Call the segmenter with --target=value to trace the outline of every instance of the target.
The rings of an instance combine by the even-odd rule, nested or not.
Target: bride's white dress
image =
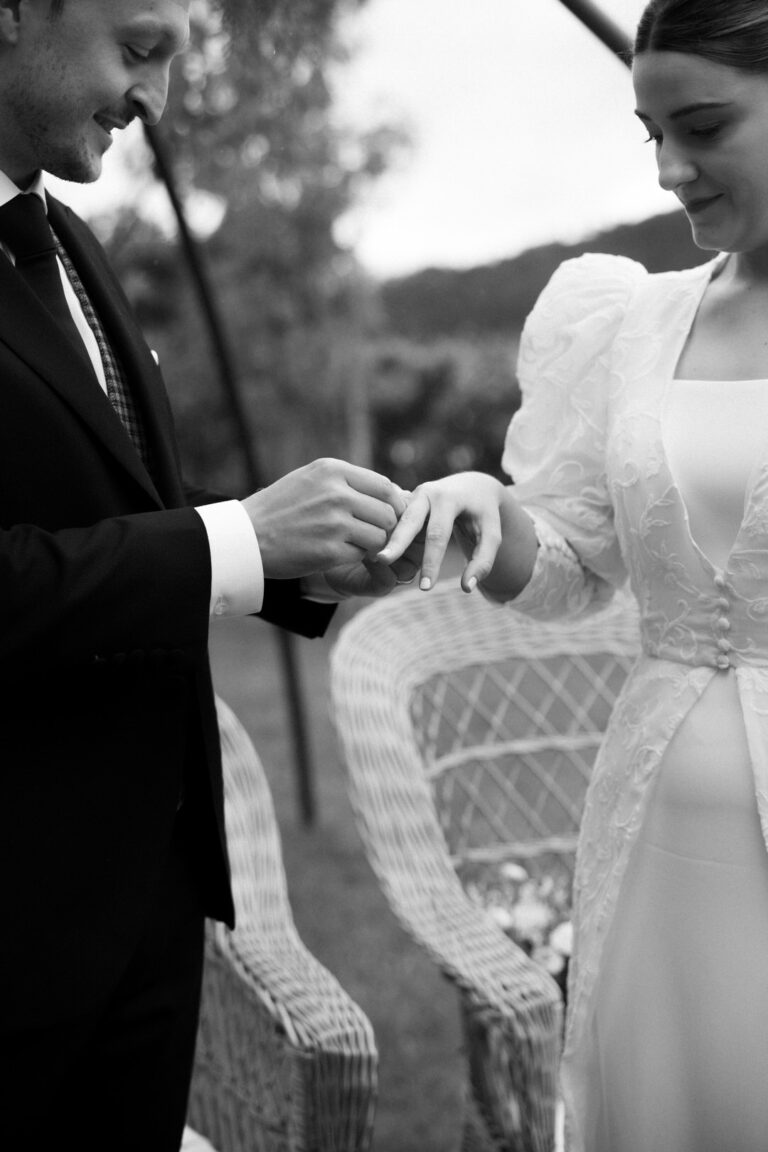
[[[733,671],[714,678],[682,722],[666,750],[629,866],[606,950],[596,1000],[592,1049],[595,1062],[587,1108],[587,1148],[594,1152],[763,1152],[768,1146],[768,970],[768,855],[761,831],[748,746]],[[719,569],[725,566],[741,521],[749,476],[768,430],[768,380],[752,381],[674,381],[662,422],[667,460],[686,504],[692,536]]]
[[[564,265],[544,292],[526,327],[519,362],[525,402],[510,430],[504,461],[537,525],[541,545],[533,578],[514,606],[541,616],[593,608],[628,576],[641,610],[643,655],[619,699],[589,790],[580,838],[575,897],[576,938],[562,1074],[569,1152],[765,1152],[768,1147],[768,416],[768,381],[676,381],[675,370],[703,291],[718,262],[688,272],[655,276],[620,258],[590,257]]]

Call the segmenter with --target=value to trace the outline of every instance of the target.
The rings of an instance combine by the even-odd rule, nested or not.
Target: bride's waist
[[[665,615],[649,613],[641,620],[641,646],[645,655],[695,667],[708,667],[722,671],[741,666],[765,668],[768,673],[768,623],[743,622],[722,612],[713,615],[703,623],[693,623],[683,615],[674,620]]]

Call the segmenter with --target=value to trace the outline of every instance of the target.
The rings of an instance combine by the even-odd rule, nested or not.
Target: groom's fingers
[[[419,564],[412,561],[406,555],[393,562],[390,567],[395,576],[397,584],[401,585],[411,583],[414,579],[419,569]]]

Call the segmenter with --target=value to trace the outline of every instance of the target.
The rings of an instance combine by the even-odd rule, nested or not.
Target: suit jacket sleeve
[[[197,649],[207,641],[210,562],[205,529],[192,509],[175,509],[106,518],[90,526],[49,530],[23,523],[0,532],[0,663],[7,674],[19,668],[91,664],[118,651],[141,649]]]
[[[205,650],[209,622],[210,558],[204,524],[187,503],[179,472],[171,417],[160,374],[104,254],[87,228],[70,212],[53,202],[49,216],[91,299],[143,413],[155,467],[150,478],[117,415],[95,379],[89,362],[50,324],[50,317],[7,260],[0,260],[0,582],[0,675],[11,678],[21,669],[82,665],[116,652],[163,649]],[[300,601],[296,589],[283,588],[275,600],[279,622],[308,630],[312,620],[326,620],[328,614]]]

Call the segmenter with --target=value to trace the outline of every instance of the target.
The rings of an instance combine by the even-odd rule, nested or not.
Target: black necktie
[[[67,303],[56,258],[55,242],[42,201],[36,193],[19,195],[0,207],[0,239],[12,253],[17,269],[62,329],[74,343],[81,353],[86,350]]]

